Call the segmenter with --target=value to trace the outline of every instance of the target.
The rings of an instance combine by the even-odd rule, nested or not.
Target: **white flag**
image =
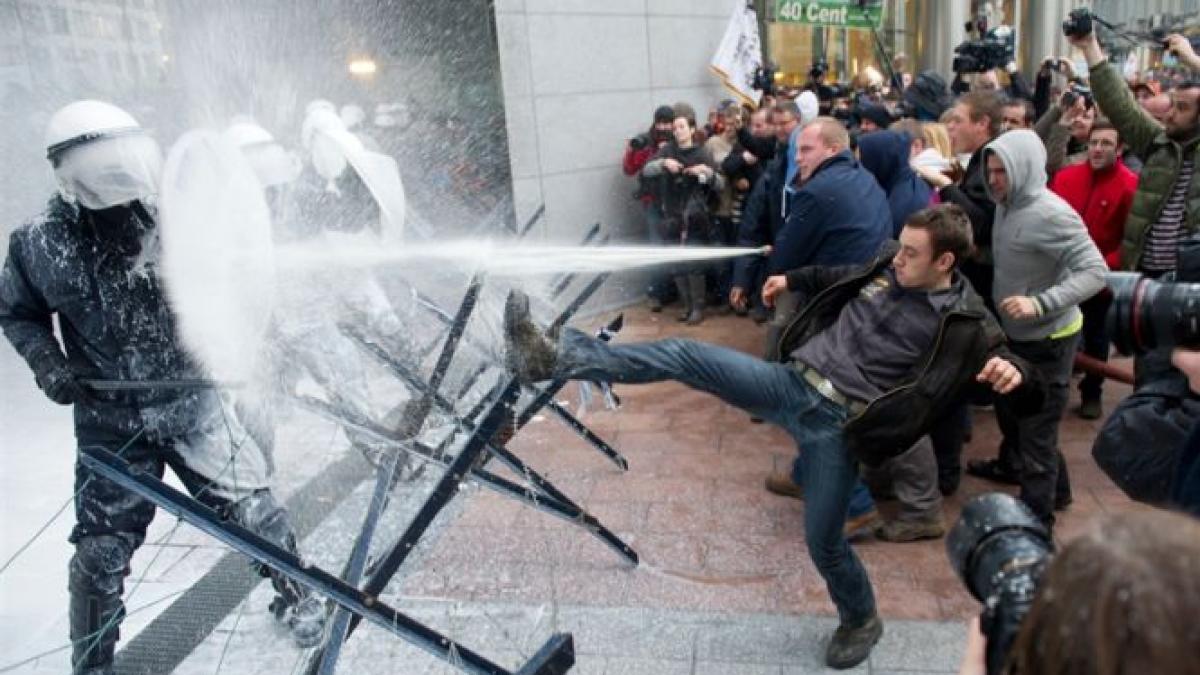
[[[762,54],[756,14],[752,6],[744,0],[736,0],[734,9],[719,47],[710,63],[710,70],[722,79],[723,84],[743,102],[757,105],[762,93],[753,88],[752,84],[756,70],[762,66]]]

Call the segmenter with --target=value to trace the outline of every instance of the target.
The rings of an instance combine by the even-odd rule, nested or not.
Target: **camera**
[[[991,493],[978,496],[965,504],[961,516],[946,537],[946,548],[950,563],[971,594],[984,605],[980,626],[987,639],[986,665],[989,675],[1001,673],[1016,635],[1032,604],[1044,570],[1053,552],[1053,542],[1048,532],[1027,507],[1008,494]]]
[[[955,73],[980,73],[996,68],[1003,68],[1014,59],[1015,49],[1015,33],[1009,26],[999,26],[984,33],[979,39],[966,41],[955,47],[955,57],[951,66]]]
[[[1061,102],[1063,109],[1071,107],[1077,99],[1082,98],[1084,102],[1085,107],[1089,109],[1094,107],[1094,98],[1091,89],[1084,85],[1077,83],[1072,83],[1069,89],[1062,94]]]
[[[650,145],[652,140],[649,134],[643,133],[633,137],[629,141],[629,146],[634,150],[640,150],[644,149]]]
[[[1090,10],[1086,7],[1079,7],[1069,13],[1068,18],[1062,22],[1062,28],[1064,36],[1071,38],[1082,38],[1090,35],[1093,31],[1093,16]]]
[[[823,59],[819,59],[814,61],[808,73],[810,80],[815,81],[819,81],[824,78],[828,71],[829,67],[827,62]]]
[[[1113,294],[1113,301],[1107,317],[1107,328],[1117,349],[1123,354],[1142,353],[1156,349],[1180,346],[1191,348],[1200,348],[1200,233],[1193,233],[1180,241],[1178,249],[1178,265],[1173,275],[1165,275],[1161,281],[1148,278],[1138,273],[1114,272],[1107,275],[1108,284]]]
[[[776,95],[775,78],[777,69],[769,64],[756,69],[751,82],[751,87],[756,90],[762,91],[764,95]]]

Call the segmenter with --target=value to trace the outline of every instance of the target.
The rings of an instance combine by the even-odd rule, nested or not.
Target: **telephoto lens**
[[[1107,317],[1108,331],[1116,348],[1123,354],[1143,353],[1159,348],[1182,346],[1192,348],[1200,347],[1200,283],[1173,283],[1156,281],[1137,273],[1125,272],[1114,272],[1107,275],[1108,284],[1113,294],[1113,301]]]
[[[988,674],[1001,674],[1012,644],[1033,600],[1045,565],[1053,551],[1053,543],[1048,531],[1026,506],[1007,494],[991,493],[972,498],[964,507],[961,516],[946,537],[946,548],[950,563],[971,594],[985,606],[981,616],[981,628],[987,639],[986,663]]]

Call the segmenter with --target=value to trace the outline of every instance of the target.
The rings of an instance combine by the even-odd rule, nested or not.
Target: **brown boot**
[[[770,473],[765,481],[765,486],[768,491],[778,495],[803,500],[803,487],[794,483],[790,471],[783,471],[775,470]]]
[[[551,378],[557,361],[557,345],[554,336],[547,335],[534,323],[530,315],[529,298],[522,292],[513,290],[509,295],[505,305],[504,324],[507,368],[523,383],[527,384]]]
[[[845,521],[843,531],[846,539],[852,539],[873,532],[880,522],[880,516],[877,510],[873,508],[871,510],[860,515],[848,517]]]

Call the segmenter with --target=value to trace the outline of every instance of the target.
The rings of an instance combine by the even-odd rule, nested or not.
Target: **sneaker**
[[[881,519],[877,509],[873,508],[870,510],[857,516],[848,516],[845,522],[843,531],[846,539],[853,539],[873,532],[880,523]]]
[[[1019,485],[1019,480],[1015,471],[1002,465],[997,458],[988,460],[973,460],[967,463],[966,471],[968,474],[999,483],[1014,485]]]
[[[877,613],[860,626],[852,628],[841,624],[835,631],[826,652],[826,665],[835,669],[846,669],[854,667],[867,659],[873,647],[879,640],[884,627]]]
[[[780,471],[776,470],[771,472],[765,480],[765,486],[768,491],[778,495],[803,500],[803,487],[793,482],[790,471]]]
[[[504,326],[507,368],[523,383],[528,384],[544,380],[551,379],[558,356],[555,343],[533,321],[530,315],[528,295],[515,289],[509,295],[505,305]]]
[[[932,519],[911,521],[893,520],[883,523],[875,529],[875,536],[882,540],[892,542],[908,542],[920,540],[941,538],[945,533],[945,528],[940,517]]]
[[[1091,397],[1082,400],[1077,412],[1079,417],[1086,420],[1096,420],[1101,418],[1103,414],[1101,400],[1098,398],[1089,398]]]
[[[660,313],[663,309],[663,303],[661,299],[652,295],[648,297],[647,302],[649,310],[654,313]]]

